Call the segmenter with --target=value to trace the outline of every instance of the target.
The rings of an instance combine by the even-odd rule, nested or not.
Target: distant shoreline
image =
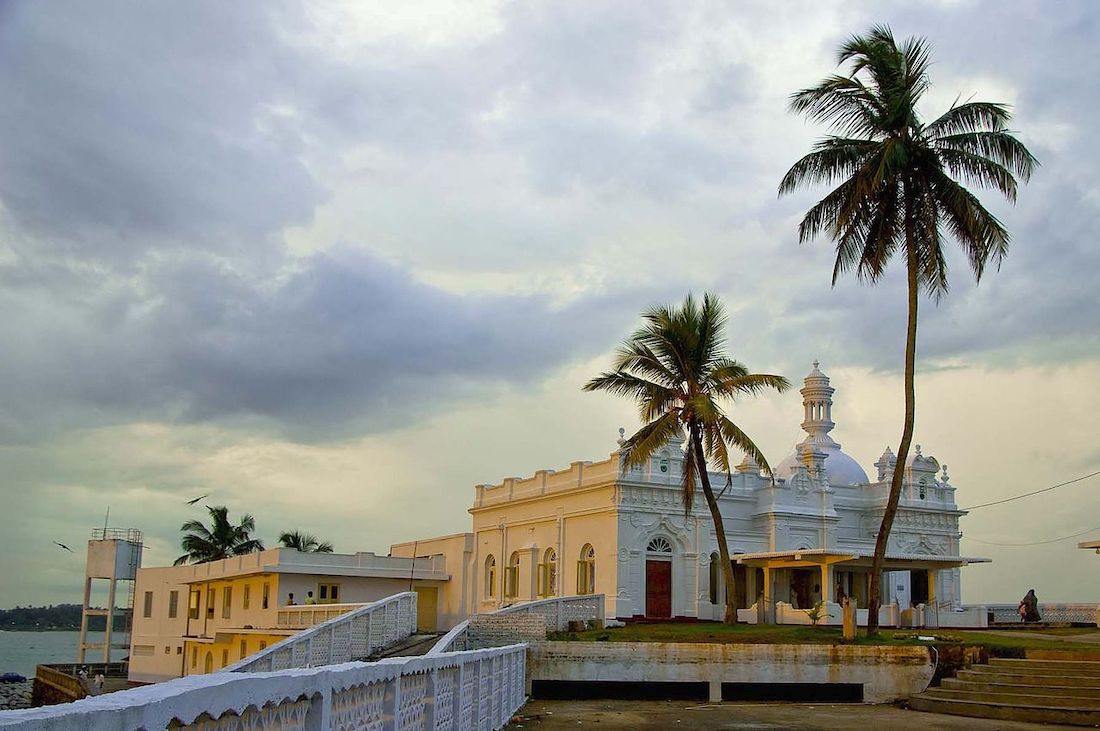
[[[74,631],[79,631],[80,627],[33,627],[9,627],[0,627],[0,631],[40,632]],[[88,630],[91,631],[103,631],[101,630]]]

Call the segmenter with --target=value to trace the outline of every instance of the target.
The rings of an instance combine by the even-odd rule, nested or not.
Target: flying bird
[[[208,497],[208,493],[203,495],[195,498],[185,502],[189,505],[193,505],[207,497]]]
[[[73,550],[66,545],[58,542],[54,541],[55,544],[63,549],[68,551],[73,554]]]

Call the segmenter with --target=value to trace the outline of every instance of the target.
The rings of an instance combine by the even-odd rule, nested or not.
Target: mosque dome
[[[830,486],[852,486],[869,482],[866,472],[854,459],[841,450],[841,445],[832,439],[829,433],[836,426],[831,419],[832,397],[834,391],[827,376],[819,370],[819,363],[815,360],[813,369],[804,380],[804,386],[800,392],[803,395],[804,420],[801,427],[808,433],[806,439],[801,444],[796,446],[796,451],[781,461],[774,469],[775,478],[789,480],[797,471],[802,463],[797,446],[810,445],[827,455],[823,463]]]
[[[853,458],[842,451],[836,443],[831,447],[823,446],[822,450],[827,454],[824,464],[830,486],[851,486],[861,484],[866,484],[870,481],[865,471]],[[788,480],[796,473],[798,467],[802,464],[796,452],[789,455],[774,469],[775,477]]]

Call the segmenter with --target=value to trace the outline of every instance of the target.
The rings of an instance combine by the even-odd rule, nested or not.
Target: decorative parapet
[[[349,663],[318,668],[296,668],[273,673],[216,673],[186,677],[61,705],[0,713],[0,728],[27,731],[65,731],[71,729],[185,729],[191,731],[226,731],[244,728],[295,731],[326,731],[330,729],[391,729],[395,731],[418,729],[500,729],[524,701],[526,645],[451,653],[442,656],[393,658],[374,663]]]
[[[1090,603],[1039,603],[1038,610],[1043,622],[1090,624],[1100,624],[1100,604]],[[986,604],[987,611],[993,616],[990,624],[1017,624],[1021,622],[1017,604]]]
[[[368,657],[373,653],[399,642],[416,631],[417,596],[415,592],[404,592],[360,607],[305,630],[225,668],[220,672],[266,672],[297,668],[315,667],[347,662]]]
[[[362,603],[347,603],[349,604],[299,605],[289,606],[281,608],[277,611],[276,627],[280,629],[306,629],[359,609],[366,606]]]

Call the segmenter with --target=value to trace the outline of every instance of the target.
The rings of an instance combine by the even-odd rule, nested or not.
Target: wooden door
[[[742,564],[733,564],[734,584],[734,606],[738,609],[746,609],[749,605],[747,591],[747,567]]]
[[[672,565],[670,561],[652,560],[646,560],[646,618],[671,618],[672,614],[671,609],[671,575]]]
[[[435,632],[437,628],[437,619],[438,587],[416,586],[415,590],[417,594],[417,632]]]

